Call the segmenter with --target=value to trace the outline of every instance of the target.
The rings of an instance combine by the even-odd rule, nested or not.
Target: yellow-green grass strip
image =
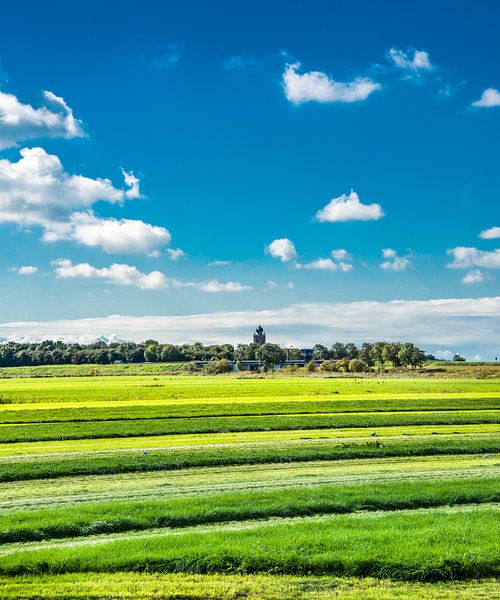
[[[56,440],[36,442],[5,443],[0,446],[0,461],[5,457],[28,454],[38,455],[115,451],[131,451],[173,448],[197,448],[207,445],[230,445],[268,443],[292,440],[335,440],[340,442],[353,440],[362,441],[375,437],[382,442],[385,438],[405,436],[458,435],[500,434],[500,423],[487,423],[485,424],[436,425],[417,425],[378,427],[376,431],[370,431],[365,427],[330,429],[259,431],[230,432],[201,434],[180,434],[119,438],[87,439],[75,441],[71,440]]]
[[[132,600],[148,600],[160,598],[164,600],[242,600],[342,600],[435,600],[489,600],[500,596],[500,583],[494,580],[486,580],[463,582],[413,583],[369,578],[348,578],[304,576],[254,575],[197,575],[149,573],[71,573],[71,574],[7,577],[0,577],[1,596],[6,599],[35,598],[42,600],[84,600],[103,598],[114,600],[125,598]]]
[[[395,398],[399,395],[427,394],[431,395],[466,394],[500,394],[500,381],[490,380],[472,380],[390,379],[325,379],[305,378],[247,379],[196,377],[138,377],[92,378],[9,379],[0,381],[0,402],[5,403],[47,403],[93,401],[101,402],[113,400],[126,401],[160,399],[174,402],[212,399],[212,401],[238,397],[242,399],[255,397],[275,399],[279,397],[304,396],[329,397],[333,395],[360,396],[367,394],[382,397],[389,395]]]

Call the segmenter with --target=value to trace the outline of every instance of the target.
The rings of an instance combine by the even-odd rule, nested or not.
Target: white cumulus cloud
[[[253,288],[250,286],[241,284],[241,283],[232,281],[224,282],[220,282],[216,280],[209,280],[207,281],[193,284],[193,286],[202,291],[210,293],[231,292],[238,292],[250,290]]]
[[[287,64],[283,75],[283,86],[287,100],[295,104],[299,104],[310,101],[314,101],[322,103],[350,103],[364,100],[375,91],[381,89],[381,85],[365,77],[357,78],[350,82],[340,82],[334,80],[324,73],[317,71],[299,73],[300,63]]]
[[[453,257],[453,261],[446,266],[457,269],[464,269],[476,267],[491,269],[500,268],[500,249],[496,249],[492,251],[483,251],[473,247],[457,247],[447,251],[447,253]]]
[[[479,100],[472,103],[472,106],[476,107],[483,108],[495,107],[500,106],[500,91],[494,88],[489,88],[484,90]]]
[[[383,217],[384,213],[380,205],[376,203],[370,204],[362,204],[357,193],[352,190],[349,195],[343,194],[337,198],[333,198],[327,205],[316,213],[316,220],[323,222],[337,222],[377,220]]]
[[[331,258],[319,258],[311,262],[303,264],[298,263],[296,267],[300,269],[315,270],[322,270],[348,272],[353,269],[353,265],[348,262],[351,258],[348,252],[344,249],[338,249],[331,252]]]
[[[390,248],[382,249],[382,255],[386,260],[380,264],[380,268],[387,271],[402,271],[407,269],[413,265],[408,257],[402,257],[398,256],[396,250]]]
[[[114,263],[108,267],[98,268],[87,263],[80,263],[74,264],[70,259],[58,259],[52,263],[57,277],[64,279],[101,279],[110,284],[135,287],[145,290],[156,290],[166,288],[193,288],[207,293],[236,292],[251,290],[251,286],[232,281],[226,282],[220,282],[216,279],[204,281],[191,281],[168,278],[160,271],[155,271],[148,273],[141,272],[133,265]]]
[[[87,263],[83,263],[73,264],[71,260],[67,259],[59,259],[54,262],[54,270],[57,277],[65,279],[102,279],[111,284],[137,287],[144,290],[155,290],[167,287],[168,281],[164,274],[158,271],[154,271],[147,274],[143,273],[133,266],[126,264],[113,263],[110,267],[97,268]]]
[[[483,272],[477,269],[471,271],[464,275],[461,279],[462,283],[470,285],[470,284],[481,283],[490,278],[483,273]]]
[[[167,248],[167,253],[171,261],[177,261],[181,259],[186,257],[186,255],[185,251],[180,248]]]
[[[24,276],[37,274],[36,273],[38,272],[38,268],[35,266],[27,265],[23,265],[25,266],[15,267],[11,269],[10,270]]]
[[[396,67],[403,70],[420,71],[430,71],[433,67],[431,63],[429,55],[426,51],[413,49],[406,52],[396,48],[391,48],[388,53],[390,58]]]
[[[496,239],[500,238],[500,227],[491,227],[491,228],[484,230],[481,232],[479,237],[483,239]]]
[[[92,205],[100,201],[116,204],[140,197],[139,180],[131,173],[122,170],[126,188],[115,188],[109,179],[94,179],[80,175],[71,175],[65,171],[59,158],[46,152],[43,148],[21,148],[18,162],[0,158],[0,222],[16,224],[22,226],[40,226],[43,230],[43,241],[50,242],[64,240],[76,242],[83,245],[102,248],[106,253],[150,253],[171,242],[171,235],[167,229],[131,219],[100,218],[91,211]]]
[[[46,152],[42,147],[20,149],[21,158],[16,162],[0,158],[0,222],[10,222],[22,225],[40,225],[44,227],[53,222],[63,222],[76,210],[86,209],[98,201],[104,201],[112,203],[122,203],[127,197],[126,190],[115,188],[109,179],[94,179],[79,175],[70,175],[65,171],[59,158]]]
[[[297,254],[294,243],[287,238],[280,238],[272,241],[266,248],[267,253],[274,258],[279,258],[283,262],[288,262],[297,259]]]
[[[61,240],[69,240],[91,247],[100,247],[108,254],[147,254],[153,252],[157,248],[167,244],[171,241],[171,235],[165,228],[151,225],[138,220],[106,218],[102,219],[89,212],[72,214],[68,223],[46,230],[43,240],[51,242]]]
[[[20,142],[44,137],[55,138],[72,138],[85,136],[81,121],[75,118],[72,110],[63,99],[49,91],[43,93],[45,104],[39,108],[35,108],[28,104],[22,104],[15,95],[0,91],[0,149],[8,148],[17,146]]]

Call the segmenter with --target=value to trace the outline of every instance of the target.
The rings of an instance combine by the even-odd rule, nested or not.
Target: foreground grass
[[[27,442],[59,440],[132,437],[137,436],[151,436],[183,434],[286,430],[309,430],[313,429],[374,427],[416,425],[440,425],[491,424],[500,422],[500,410],[468,410],[466,411],[423,411],[332,414],[273,415],[247,417],[207,417],[203,418],[116,420],[95,422],[89,421],[79,422],[22,424],[0,426],[0,443]]]
[[[241,444],[213,446],[150,450],[146,455],[138,448],[125,452],[74,452],[66,454],[31,454],[6,456],[1,460],[0,481],[10,481],[81,475],[122,473],[144,471],[172,470],[194,467],[316,460],[332,460],[362,458],[376,458],[400,456],[424,456],[444,454],[494,453],[500,451],[500,437],[493,435],[416,436],[387,438],[382,441],[337,441],[317,439],[307,439],[307,433],[304,439],[258,444]]]
[[[87,538],[82,542],[44,542],[39,547],[15,545],[0,557],[0,574],[9,575],[105,571],[209,573],[265,573],[299,575],[330,575],[356,577],[363,576],[412,581],[438,581],[492,577],[500,574],[496,539],[500,533],[498,511],[493,507],[467,508],[461,509],[428,509],[424,511],[402,511],[395,513],[359,513],[354,515],[316,518],[281,519],[274,523],[249,522],[238,525],[218,525],[214,528],[164,531],[119,539],[107,538]]]
[[[105,598],[109,600],[121,599],[146,600],[154,599],[171,600],[263,600],[328,600],[332,599],[349,600],[420,600],[424,598],[428,600],[490,600],[500,595],[500,584],[492,580],[437,583],[432,584],[397,582],[367,578],[303,577],[252,575],[226,575],[222,576],[142,573],[87,573],[57,575],[5,577],[0,578],[1,597],[6,599],[35,598],[42,600],[55,600],[80,599],[95,600]]]
[[[500,491],[495,478],[469,478],[459,478],[449,481],[437,479],[336,486],[321,486],[262,491],[250,491],[145,501],[100,502],[76,505],[72,503],[57,508],[10,512],[0,516],[0,543],[30,541],[167,527],[184,527],[228,521],[304,516],[318,514],[339,514],[357,511],[396,510],[477,503],[500,502]]]

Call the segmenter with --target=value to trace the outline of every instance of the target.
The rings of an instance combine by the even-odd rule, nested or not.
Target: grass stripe
[[[463,479],[392,482],[339,486],[319,486],[280,490],[241,492],[231,492],[204,497],[196,496],[149,501],[83,503],[77,507],[72,504],[54,509],[45,509],[13,512],[0,516],[0,543],[6,543],[92,535],[96,534],[168,527],[183,527],[237,520],[266,519],[273,517],[292,517],[319,514],[338,514],[366,510],[395,510],[477,503],[488,503],[500,501],[500,493],[496,478]]]
[[[369,427],[415,425],[431,424],[435,425],[446,424],[450,425],[500,423],[500,410],[472,411],[434,411],[424,412],[358,413],[327,415],[278,415],[254,417],[221,417],[198,419],[150,419],[73,423],[38,423],[31,425],[0,425],[0,443],[27,442],[58,440],[145,436],[230,432],[322,429],[348,427]]]
[[[75,542],[63,546],[52,543],[44,548],[23,550],[18,544],[18,552],[0,557],[0,573],[4,575],[75,572],[116,571],[207,573],[268,573],[387,577],[406,581],[437,581],[495,576],[499,574],[496,540],[499,532],[498,512],[493,506],[462,509],[428,509],[424,511],[400,511],[396,513],[361,513],[343,516],[284,519],[264,524],[233,527],[218,526],[203,530],[160,532],[156,535],[113,539],[81,546]]]
[[[377,458],[396,456],[424,456],[446,454],[492,453],[500,451],[500,439],[496,436],[451,437],[441,436],[440,437],[412,438],[386,438],[383,444],[379,441],[356,442],[307,441],[301,440],[250,447],[245,445],[224,447],[206,447],[202,449],[186,449],[173,448],[166,451],[154,450],[145,456],[139,452],[79,455],[75,453],[59,457],[40,457],[35,460],[33,456],[27,455],[28,460],[24,461],[4,462],[0,474],[0,481],[11,481],[52,477],[145,471],[167,470],[206,466],[288,462],[293,461],[350,459],[357,458]]]

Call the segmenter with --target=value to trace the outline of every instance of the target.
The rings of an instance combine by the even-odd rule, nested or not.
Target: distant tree
[[[349,359],[354,359],[358,358],[359,354],[359,351],[357,347],[354,343],[347,343],[345,346],[345,357]]]
[[[338,360],[346,357],[346,349],[344,344],[340,342],[335,342],[332,346],[330,350],[330,358],[336,360]]]
[[[286,356],[286,360],[296,360],[298,361],[303,360],[304,357],[299,348],[290,347],[292,348],[284,348],[284,351]]]
[[[458,354],[455,354],[453,357],[453,361],[456,362],[464,362],[466,358]]]
[[[157,362],[159,359],[158,349],[158,344],[151,344],[146,347],[146,348],[144,352],[144,357],[147,362]]]
[[[397,367],[401,365],[401,362],[399,358],[399,352],[401,349],[401,343],[386,343],[382,350],[382,356],[383,362],[391,362],[394,367]]]
[[[361,360],[369,367],[373,366],[374,362],[373,361],[372,354],[373,344],[369,343],[363,343],[360,349],[357,357]]]
[[[317,344],[313,346],[313,358],[317,360],[325,360],[329,358],[330,354],[328,350],[324,345],[320,344]]]
[[[235,350],[235,355],[236,359],[243,360],[255,360],[256,358],[255,352],[257,348],[257,344],[251,343],[249,344],[238,344]]]
[[[279,345],[270,343],[265,343],[257,348],[255,353],[256,357],[263,365],[268,367],[274,365],[278,364],[284,361],[286,357],[284,351]]]
[[[424,352],[417,347],[411,343],[405,343],[401,345],[401,348],[398,354],[399,359],[402,365],[406,367],[411,367],[415,368],[421,365],[425,360],[425,356]]]

